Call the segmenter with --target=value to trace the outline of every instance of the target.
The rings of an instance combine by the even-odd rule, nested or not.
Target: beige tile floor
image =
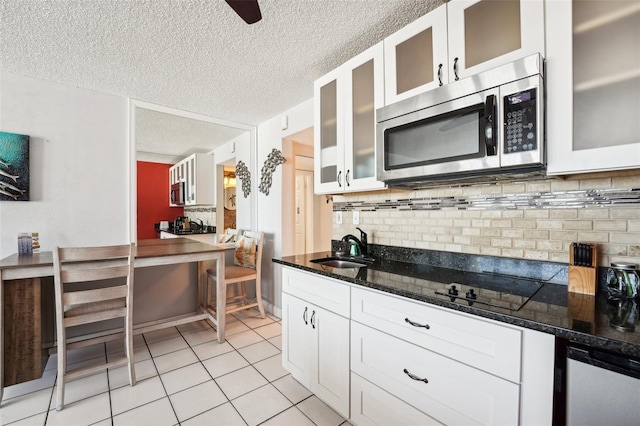
[[[170,426],[225,425],[350,425],[345,420],[296,381],[283,369],[281,361],[281,320],[270,316],[263,320],[256,311],[250,310],[227,316],[227,342],[220,344],[215,339],[215,330],[205,321],[183,325],[137,336],[134,340],[137,384],[131,387],[124,367],[67,382],[65,396],[65,408],[59,412],[55,410],[55,356],[50,357],[43,378],[6,388],[0,410],[0,425],[60,425],[71,426],[80,425],[113,426],[136,425]],[[111,342],[68,352],[69,363],[74,366],[102,363],[122,350],[121,342]]]

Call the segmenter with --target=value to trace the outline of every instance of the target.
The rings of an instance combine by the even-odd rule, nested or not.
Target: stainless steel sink
[[[333,258],[320,258],[311,260],[312,263],[315,263],[336,268],[358,268],[368,266],[363,263],[354,262],[349,260],[345,260]]]

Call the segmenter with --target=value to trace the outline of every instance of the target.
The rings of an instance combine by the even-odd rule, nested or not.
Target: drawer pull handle
[[[308,307],[305,307],[303,314],[303,319],[305,323],[306,326],[308,323],[307,319],[307,315]]]
[[[413,380],[417,381],[421,381],[425,383],[428,383],[428,379],[426,378],[419,378],[419,377],[414,375],[411,373],[405,368],[404,370],[403,370],[406,375]]]
[[[315,309],[312,314],[311,319],[312,328],[314,329],[316,328],[315,323]]]
[[[411,325],[415,327],[422,327],[426,329],[430,329],[430,326],[427,324],[420,324],[412,321],[407,318],[405,318],[405,322],[410,324]]]

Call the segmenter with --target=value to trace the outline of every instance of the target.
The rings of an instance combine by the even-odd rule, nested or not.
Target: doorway
[[[332,203],[324,196],[314,194],[313,126],[283,139],[283,147],[294,164],[288,168],[284,180],[292,183],[283,186],[284,191],[282,208],[283,212],[283,254],[290,254],[295,255],[330,250],[332,233]]]
[[[313,159],[308,157],[296,156],[295,159],[296,164],[295,175],[295,209],[294,213],[295,221],[295,237],[294,254],[300,254],[309,253],[314,251],[313,212],[314,195],[313,190]],[[311,170],[307,169],[309,161],[311,164]]]
[[[236,211],[237,207],[236,190],[236,174],[235,167],[229,166],[224,166],[223,183],[222,187],[224,199],[224,206],[223,211],[224,216],[223,220],[224,228],[218,233],[224,233],[224,230],[231,228],[236,229],[237,228],[236,221]]]

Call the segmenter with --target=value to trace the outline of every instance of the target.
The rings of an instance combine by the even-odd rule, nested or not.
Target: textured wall
[[[334,220],[333,238],[338,239],[347,233],[359,234],[355,227],[359,226],[369,234],[369,242],[384,245],[399,246],[508,257],[565,262],[569,261],[569,243],[576,241],[598,243],[599,266],[607,266],[612,261],[625,261],[640,264],[640,171],[574,176],[563,179],[552,178],[523,181],[460,185],[447,184],[427,189],[412,191],[390,190],[334,197],[334,211],[343,211],[343,225],[337,225]],[[352,210],[360,210],[360,225],[352,225]]]

